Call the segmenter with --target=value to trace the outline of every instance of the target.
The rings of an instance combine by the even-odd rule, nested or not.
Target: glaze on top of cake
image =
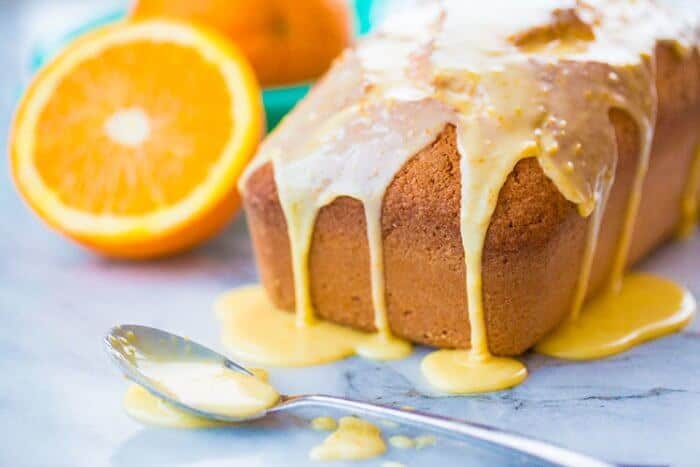
[[[240,184],[244,188],[247,177],[265,163],[271,162],[290,238],[298,325],[313,322],[314,314],[309,292],[308,255],[317,212],[340,196],[349,196],[362,202],[366,215],[371,265],[372,298],[378,332],[390,338],[386,315],[381,228],[381,207],[385,190],[409,158],[436,139],[448,124],[456,128],[461,175],[461,232],[467,270],[466,284],[473,356],[483,360],[490,356],[484,325],[481,283],[481,265],[484,240],[501,188],[518,161],[533,156],[564,197],[577,205],[582,216],[593,216],[572,313],[574,317],[582,306],[602,216],[617,161],[616,135],[608,114],[614,109],[622,110],[636,122],[641,137],[639,163],[611,278],[612,289],[621,281],[650,151],[656,118],[655,51],[658,41],[671,41],[680,55],[690,52],[698,42],[698,29],[650,0],[532,0],[493,0],[486,2],[455,0],[424,0],[393,16],[374,34],[343,54],[327,75],[267,139]]]

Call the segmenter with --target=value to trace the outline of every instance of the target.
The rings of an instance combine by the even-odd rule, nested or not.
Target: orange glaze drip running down
[[[467,350],[440,350],[427,356],[421,367],[428,381],[442,391],[461,394],[510,388],[524,380],[528,372],[520,361],[491,355],[483,307],[481,263],[485,236],[503,184],[515,165],[524,158],[534,158],[566,199],[577,205],[581,216],[591,216],[586,248],[570,319],[582,325],[563,328],[562,346],[589,341],[611,350],[625,348],[616,341],[634,342],[676,330],[694,313],[684,290],[666,281],[623,276],[656,125],[655,48],[659,41],[672,40],[682,54],[692,50],[697,41],[692,29],[653,2],[620,0],[553,0],[472,2],[461,0],[427,0],[390,17],[378,32],[341,56],[327,76],[265,142],[241,183],[264,163],[272,162],[280,201],[288,227],[294,279],[296,315],[293,319],[265,304],[252,314],[241,307],[219,306],[220,315],[229,320],[226,343],[235,354],[285,366],[323,363],[357,353],[380,359],[399,358],[410,352],[410,345],[393,336],[386,315],[381,229],[381,206],[387,187],[411,156],[434,141],[448,124],[456,127],[461,175],[460,225],[467,272],[465,285],[471,348]],[[317,321],[310,296],[308,262],[312,235],[318,211],[342,195],[353,198],[364,204],[371,261],[372,298],[377,334],[371,342],[351,331]],[[609,116],[613,109],[624,111],[638,126],[640,137],[638,165],[613,263],[607,297],[583,306],[600,225],[617,162],[616,135]],[[649,313],[652,321],[639,322],[606,337],[590,331],[589,319],[602,322],[611,311],[637,303],[646,286],[660,292],[659,312]]]

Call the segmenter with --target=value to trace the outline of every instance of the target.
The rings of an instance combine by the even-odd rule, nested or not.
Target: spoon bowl
[[[256,377],[253,372],[216,352],[196,342],[155,328],[137,325],[121,325],[111,329],[104,339],[108,353],[126,377],[147,390],[153,395],[184,411],[200,417],[226,423],[239,423],[264,417],[267,413],[266,409],[248,417],[237,417],[204,410],[183,402],[172,394],[164,390],[163,386],[142,372],[139,364],[146,362],[184,361],[215,364],[246,375]],[[281,396],[280,403],[284,402],[286,396]]]
[[[492,447],[515,451],[551,465],[559,465],[585,467],[609,467],[613,465],[554,445],[489,426],[413,411],[407,411],[387,406],[326,395],[281,395],[274,406],[245,417],[237,417],[199,408],[184,402],[142,371],[142,366],[147,363],[175,362],[179,361],[209,363],[219,365],[255,378],[253,372],[241,365],[202,345],[185,338],[154,328],[135,325],[121,325],[111,329],[104,340],[109,355],[126,377],[176,408],[203,418],[228,423],[238,423],[261,418],[271,413],[303,407],[328,407],[382,419],[390,419],[404,424],[440,432],[445,435],[487,444]]]

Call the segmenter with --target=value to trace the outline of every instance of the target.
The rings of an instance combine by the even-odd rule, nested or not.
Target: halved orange
[[[262,136],[264,115],[258,85],[248,61],[235,46],[211,32],[179,22],[156,20],[110,25],[78,39],[38,74],[19,105],[11,137],[11,164],[16,184],[32,208],[48,223],[84,245],[109,256],[139,258],[160,256],[183,250],[206,239],[226,225],[240,205],[236,182]]]

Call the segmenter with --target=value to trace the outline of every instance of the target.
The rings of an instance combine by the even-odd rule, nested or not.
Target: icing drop
[[[619,241],[611,272],[609,288],[613,293],[621,289],[631,241],[638,210],[641,201],[643,185],[648,168],[653,132],[651,125],[648,121],[642,121],[641,129],[642,133],[642,143],[638,162],[631,193],[629,199],[622,232]]]
[[[320,416],[313,419],[310,424],[313,429],[319,431],[333,431],[337,428],[337,424],[336,420],[331,417],[325,416]]]
[[[421,370],[430,384],[439,390],[450,393],[466,394],[486,392],[509,388],[520,384],[527,376],[527,371],[524,365],[516,359],[496,357],[491,355],[479,356],[469,350],[440,350],[430,354],[424,358],[421,364]]]
[[[345,460],[357,460],[370,459],[381,455],[388,449],[381,435],[381,430],[370,422],[354,417],[347,416],[340,419],[337,430],[332,433],[324,440],[322,444],[313,448],[309,455],[311,459],[322,461]]]
[[[389,360],[398,359],[408,356],[412,351],[412,345],[406,341],[394,337],[389,327],[386,304],[385,291],[382,230],[381,225],[381,218],[382,198],[377,198],[364,204],[370,256],[371,289],[377,335],[364,341],[357,349],[357,353],[364,357],[376,360]]]

